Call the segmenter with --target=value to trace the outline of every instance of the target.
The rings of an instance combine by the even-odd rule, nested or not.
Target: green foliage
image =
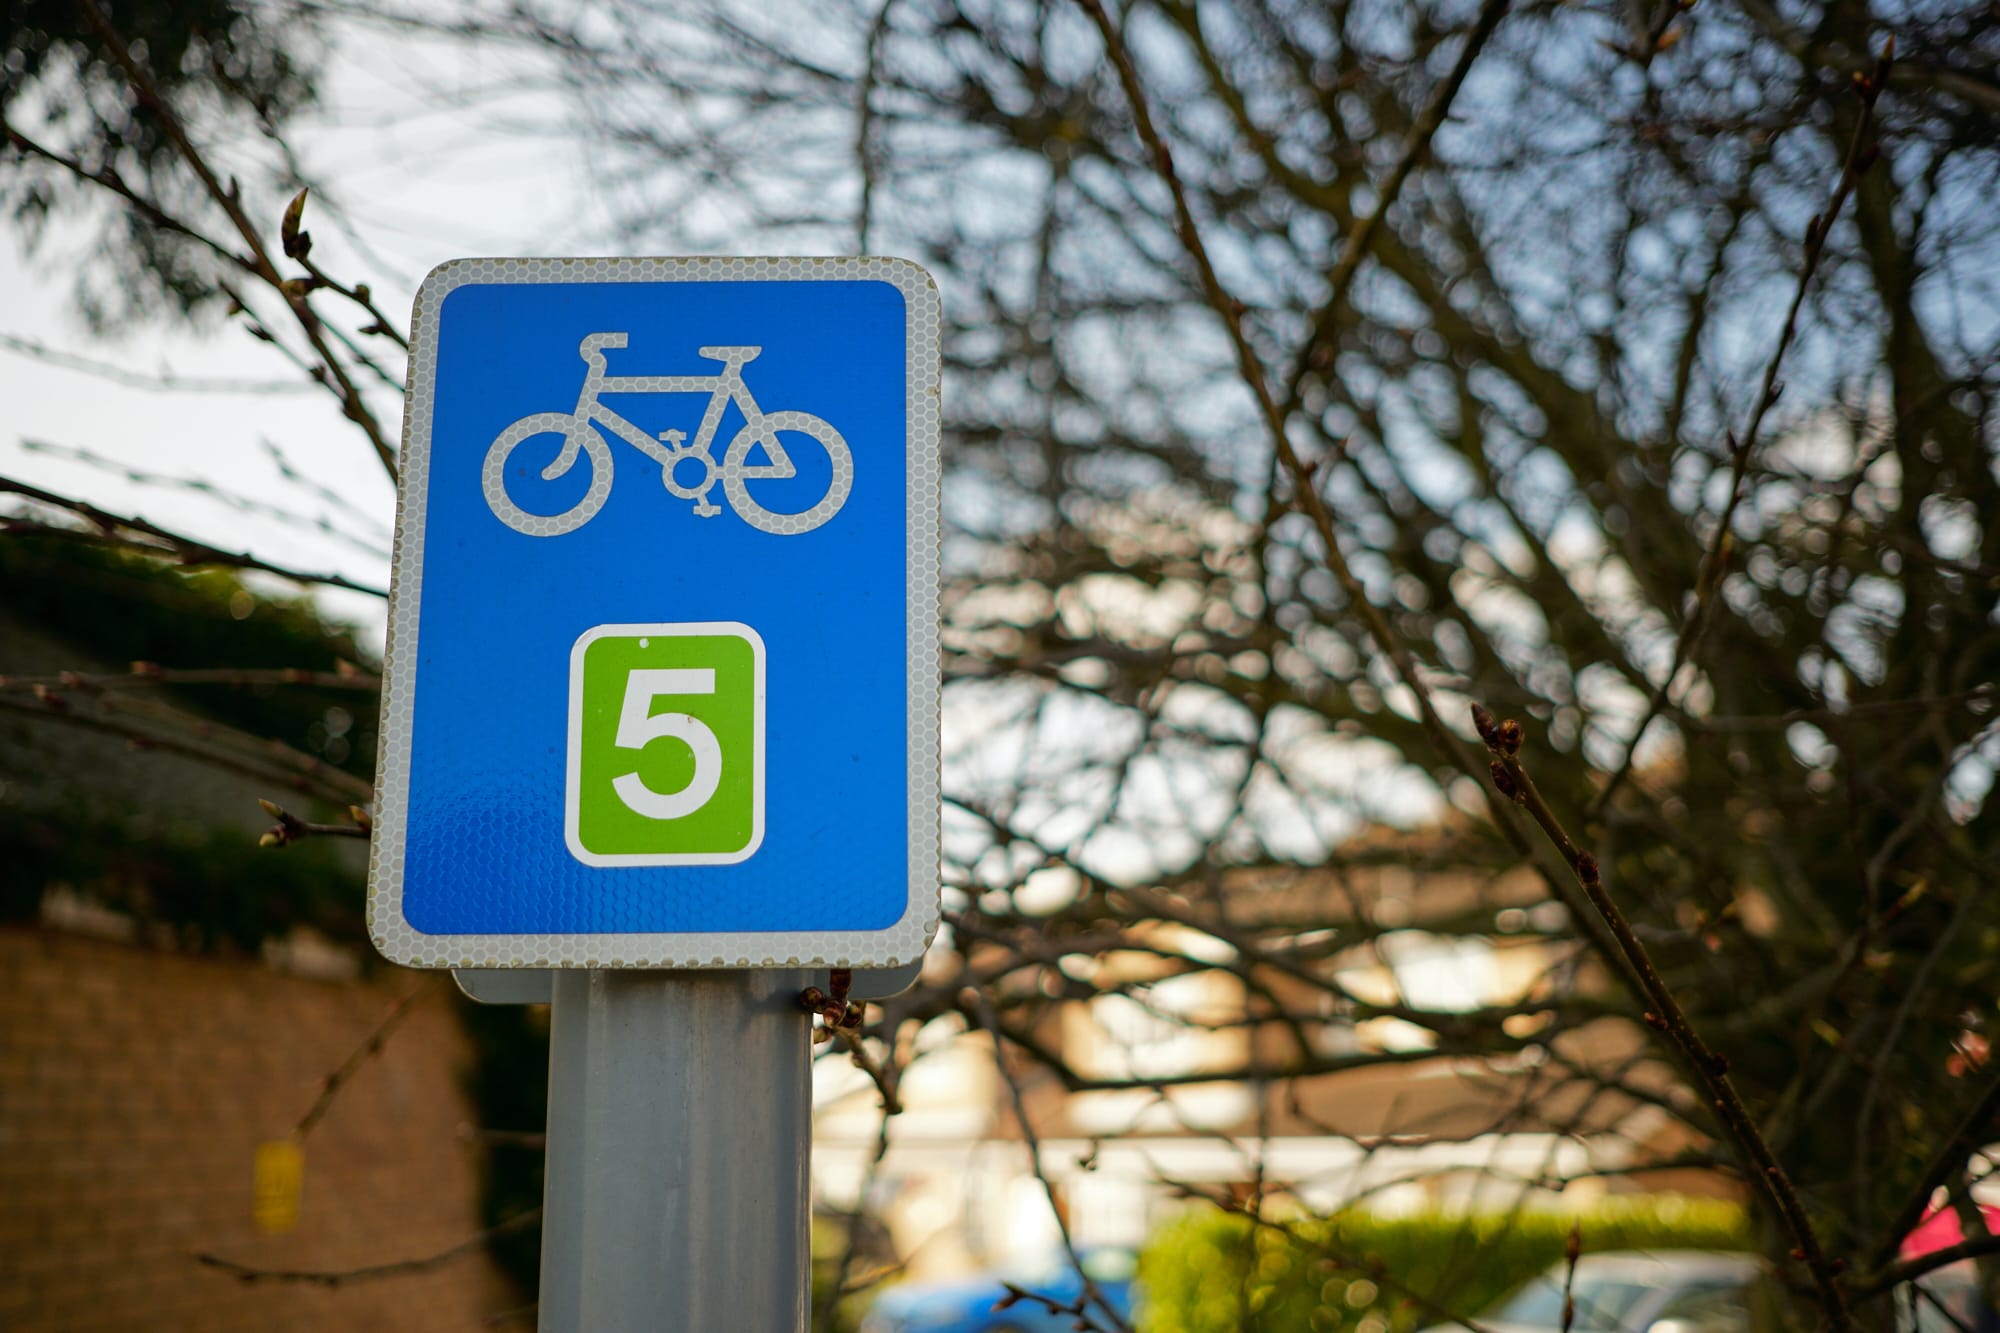
[[[165,823],[141,813],[111,819],[0,804],[0,919],[33,919],[48,889],[65,884],[99,904],[130,915],[143,925],[164,925],[188,948],[209,949],[227,945],[248,951],[299,926],[308,926],[336,940],[366,942],[359,879],[326,843],[302,843],[274,853],[240,830]]]
[[[473,1048],[473,1056],[463,1075],[463,1085],[482,1126],[503,1131],[534,1132],[546,1126],[549,1043],[546,1008],[515,1005],[488,1005],[465,1001],[458,1006],[460,1022]],[[492,1227],[542,1205],[545,1155],[539,1148],[518,1143],[498,1142],[488,1146],[484,1159],[482,1214],[485,1225]],[[496,1261],[521,1290],[531,1296],[538,1290],[541,1228],[536,1225],[495,1238],[488,1246]]]
[[[313,93],[312,75],[281,42],[286,35],[267,7],[226,0],[121,0],[115,7],[100,0],[99,9],[114,25],[133,58],[142,64],[162,92],[214,103],[238,103],[271,120],[307,104]],[[83,5],[73,0],[10,0],[7,27],[0,30],[0,110],[37,88],[46,94],[65,82],[96,92],[123,86],[124,77],[92,28]],[[152,119],[122,114],[106,127],[112,144],[152,149],[161,137]]]
[[[76,0],[8,0],[0,30],[0,122],[91,172],[108,171],[166,215],[199,228],[211,206],[154,115],[140,114],[123,70]],[[248,130],[272,137],[315,99],[316,23],[301,10],[213,0],[96,0],[133,59],[176,112],[212,137],[221,130],[251,142]],[[78,248],[80,306],[97,324],[110,324],[158,311],[186,311],[220,300],[215,259],[199,244],[122,201],[106,218],[99,244]],[[108,198],[108,192],[83,184],[68,170],[23,149],[16,154],[0,149],[0,201],[31,248],[46,238],[76,239],[58,220]]]
[[[335,845],[308,841],[274,853],[239,828],[166,819],[143,808],[113,814],[14,802],[0,806],[0,917],[31,918],[49,887],[62,883],[145,923],[167,925],[189,948],[256,947],[303,924],[337,940],[365,943],[360,879]],[[308,602],[259,598],[228,574],[193,571],[61,538],[16,535],[0,543],[0,613],[77,649],[79,667],[147,660],[171,667],[332,669],[338,661],[364,658],[350,631],[326,624]],[[367,692],[284,687],[160,687],[182,707],[252,733],[277,738],[364,777],[372,770],[377,697]]]
[[[1140,1258],[1140,1278],[1146,1293],[1144,1333],[1403,1333],[1443,1321],[1445,1313],[1474,1316],[1512,1289],[1562,1260],[1570,1228],[1580,1223],[1585,1253],[1634,1248],[1746,1249],[1753,1243],[1748,1219],[1736,1205],[1663,1196],[1631,1196],[1604,1201],[1580,1214],[1525,1212],[1475,1214],[1430,1212],[1388,1218],[1357,1211],[1322,1217],[1297,1217],[1262,1226],[1239,1214],[1204,1210],[1189,1213],[1157,1232]],[[1404,1292],[1419,1292],[1433,1307],[1425,1310]]]
[[[256,594],[226,571],[187,571],[162,562],[60,538],[17,534],[0,543],[0,608],[116,669],[138,659],[178,668],[292,668],[331,672],[341,660],[374,668],[348,628],[327,623],[307,599],[287,600]],[[170,686],[165,693],[202,714],[260,736],[272,737],[364,778],[372,774],[379,700],[372,692],[268,686]]]
[[[170,820],[145,809],[90,814],[66,805],[0,803],[0,920],[33,920],[50,888],[60,885],[168,934],[184,948],[254,950],[300,925],[357,947],[364,960],[373,961],[363,918],[364,887],[349,844],[310,839],[278,850],[261,847],[243,827]],[[71,540],[15,534],[0,543],[0,609],[10,622],[38,629],[92,660],[116,669],[136,659],[172,667],[331,669],[342,660],[373,666],[348,630],[322,620],[309,601],[260,597],[228,573],[191,571]],[[255,734],[276,737],[363,777],[372,773],[378,700],[371,692],[282,687],[159,687],[182,707]],[[467,1004],[458,1009],[473,1052],[461,1078],[480,1125],[533,1132],[544,1126],[548,1040],[542,1013],[515,1006]],[[489,1226],[541,1205],[542,1154],[533,1148],[497,1144],[486,1153],[481,1209]],[[499,1236],[491,1245],[496,1259],[525,1292],[534,1292],[539,1258],[539,1228]]]
[[[828,1302],[835,1302],[831,1326],[835,1333],[851,1333],[877,1292],[872,1289],[854,1293],[852,1283],[871,1268],[871,1260],[857,1256],[849,1263],[846,1277],[850,1294],[842,1297],[834,1289],[835,1282],[841,1278],[841,1258],[850,1244],[850,1221],[815,1214],[810,1228],[810,1292],[812,1328],[819,1329]]]

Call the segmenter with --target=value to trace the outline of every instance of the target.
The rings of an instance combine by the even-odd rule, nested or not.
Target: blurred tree
[[[1521,717],[1547,804],[1591,848],[1697,1029],[1709,1035],[1835,1253],[1870,1269],[1993,1130],[2000,1093],[1980,1032],[1995,1021],[2000,522],[1995,393],[2000,345],[2000,26],[1990,5],[1523,5],[1484,43],[1443,125],[1360,252],[1346,253],[1481,25],[1469,4],[1130,3],[1117,21],[1195,224],[1190,238],[1086,5],[932,0],[820,10],[804,25],[735,7],[619,6],[619,43],[564,46],[638,244],[739,244],[742,226],[793,245],[915,253],[937,271],[949,308],[948,823],[962,951],[1033,925],[1037,950],[964,973],[1009,998],[1024,1036],[1065,955],[1144,928],[1165,900],[1241,951],[1223,965],[1254,981],[1307,971],[1351,1009],[1326,960],[1387,927],[1301,918],[1230,932],[1255,890],[1343,860],[1342,839],[1367,822],[1471,816],[1438,859],[1497,873],[1525,859],[1475,791],[1486,763],[1426,733],[1417,688],[1464,739],[1470,699]],[[1470,1013],[1397,1011],[1444,1050],[1506,1052],[1547,993]],[[1330,562],[1251,389],[1257,379],[1331,515],[1340,558]],[[1022,889],[1067,870],[1075,895],[1055,911]],[[1614,976],[1631,971],[1589,912],[1580,928]],[[1704,1100],[1674,1106],[1702,1134],[1728,1139]],[[1878,99],[1866,84],[1891,41],[1897,54]],[[1287,1072],[1342,1063],[1295,1048]],[[1559,863],[1549,892],[1581,907]],[[1254,369],[1226,335],[1240,321]],[[1407,645],[1413,680],[1381,630]]]
[[[62,236],[69,249],[60,259],[80,268],[79,308],[99,325],[215,303],[222,295],[218,279],[226,276],[205,242],[207,201],[165,128],[93,29],[94,6],[69,0],[9,0],[0,34],[0,124],[13,136],[28,136],[62,161],[25,153],[0,180],[0,201],[32,251]],[[315,25],[302,9],[285,11],[237,0],[127,0],[111,10],[131,54],[150,71],[157,89],[212,147],[227,144],[228,169],[248,179],[256,193],[299,186],[283,148],[283,131],[317,95],[312,66],[321,54]],[[100,222],[87,243],[77,245],[75,233],[51,233],[52,220],[80,211]]]
[[[1549,5],[1137,0],[1113,16],[1062,0],[892,0],[787,9],[622,0],[581,14],[519,5],[397,20],[542,51],[566,71],[600,188],[631,248],[868,250],[911,254],[933,267],[947,298],[947,978],[882,1007],[865,1040],[889,1087],[913,1026],[947,1016],[998,1029],[1070,1088],[1162,1088],[1157,1073],[1082,1069],[1048,1034],[1055,1009],[1111,990],[1178,1026],[1269,1031],[1213,1076],[1249,1079],[1266,1106],[1411,1051],[1323,1040],[1323,1030],[1392,1017],[1440,1066],[1494,1070],[1550,1062],[1549,1086],[1649,1102],[1707,1142],[1763,1208],[1766,1244],[1837,1324],[1846,1299],[1879,1325],[1898,1242],[1942,1188],[1962,1203],[2000,1112],[2000,1071],[1987,1056],[2000,943],[2000,810],[1991,793],[2000,750],[2000,300],[2000,27],[1991,4],[1627,3]],[[1485,886],[1423,929],[1473,943],[1539,935],[1551,962],[1537,983],[1484,999],[1356,989],[1354,959],[1390,960],[1413,921],[1391,892],[1349,888],[1388,858]],[[1610,1013],[1643,1032],[1687,1086],[1669,1095],[1620,1066],[1572,1058],[1574,1038]],[[1222,1016],[1165,1005],[1158,986],[1184,974],[1226,975],[1244,1000]],[[1505,797],[1536,777],[1530,808],[1593,855],[1563,855]],[[1470,702],[1525,720],[1526,740],[1476,741]],[[1147,953],[1157,970],[1125,977],[1091,964],[1119,948]],[[1522,912],[1521,867],[1568,913]],[[1356,836],[1379,824],[1429,830],[1403,842]],[[1658,1004],[1657,980],[1706,1047]]]

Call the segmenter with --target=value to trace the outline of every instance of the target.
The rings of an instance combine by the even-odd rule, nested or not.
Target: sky
[[[133,329],[113,341],[95,339],[72,308],[73,273],[61,263],[25,256],[12,229],[0,228],[0,473],[295,568],[334,571],[364,583],[385,587],[394,490],[363,436],[283,359],[232,322],[201,333],[165,322]],[[372,285],[383,308],[402,318],[418,282],[437,263],[462,255],[609,254],[613,229],[587,148],[562,131],[567,105],[554,82],[516,53],[377,32],[334,46],[322,73],[323,105],[304,118],[295,137],[310,171],[334,187],[359,245],[317,203],[306,210],[317,259],[335,276]],[[380,598],[331,591],[317,594],[329,613],[358,625],[365,642],[380,643],[385,607]],[[143,387],[27,354],[27,343],[106,364],[127,378],[172,375],[207,386],[200,392]],[[250,502],[251,510],[176,484],[131,479],[129,471],[221,488]],[[377,412],[392,434],[400,421],[400,395],[385,389],[373,395]],[[274,234],[285,199],[272,195],[247,201]],[[80,228],[49,247],[58,256],[88,239]],[[277,391],[212,391],[219,380]],[[341,528],[338,536],[314,525],[323,516]],[[283,518],[259,506],[298,512],[304,520]]]
[[[202,332],[164,321],[96,340],[73,308],[74,271],[59,263],[29,258],[10,229],[0,227],[0,453],[0,473],[295,569],[336,572],[358,582],[386,588],[395,491],[364,436],[343,418],[332,396],[310,390],[295,368],[233,320]],[[616,254],[606,188],[592,188],[590,151],[562,130],[569,105],[544,70],[505,50],[362,31],[335,47],[321,75],[322,105],[301,120],[292,136],[311,175],[328,183],[341,203],[344,228],[318,203],[305,211],[317,262],[340,280],[370,283],[382,308],[401,321],[424,274],[444,260],[463,256]],[[1404,822],[1435,812],[1426,783],[1388,783],[1343,746],[1340,773],[1369,773],[1378,813]],[[363,642],[379,649],[387,616],[382,598],[321,589],[314,594],[325,611],[358,627]],[[20,340],[115,367],[122,375],[206,383],[200,392],[128,384],[22,352]],[[1160,846],[1100,847],[1103,868],[1147,865]],[[273,241],[286,200],[275,194],[246,201]],[[1301,855],[1348,828],[1349,813],[1331,827],[1300,821]],[[371,399],[387,432],[400,430],[401,396],[383,389]],[[57,256],[89,239],[81,227],[49,248]],[[185,486],[189,481],[226,490],[252,509]],[[982,741],[1009,750],[1003,731],[974,727]],[[256,384],[273,392],[217,391],[216,381]],[[293,596],[296,586],[266,579],[260,585]],[[1157,792],[1144,805],[1178,807]]]
[[[395,491],[363,435],[285,360],[234,322],[201,332],[166,320],[96,339],[75,310],[73,273],[62,258],[91,234],[75,221],[35,258],[26,254],[13,228],[0,232],[0,474],[283,564],[385,587]],[[502,58],[404,38],[391,42],[372,35],[335,50],[323,74],[323,105],[306,118],[297,137],[309,168],[337,190],[364,252],[312,204],[305,215],[317,260],[344,281],[370,283],[382,308],[401,320],[424,273],[443,260],[466,255],[603,253],[574,148],[558,136],[533,130],[558,122],[559,103]],[[126,472],[205,482],[259,504],[333,521],[343,535],[224,503],[213,494],[131,479]],[[380,645],[385,604],[366,595],[327,590],[319,596],[327,612],[358,624],[368,642]],[[24,351],[23,342],[106,365],[123,377],[177,377],[201,390],[151,388],[59,364]],[[387,430],[399,430],[401,396],[384,390],[372,401]],[[275,232],[285,197],[252,198],[246,205]],[[349,512],[310,493],[313,487],[338,495]],[[305,483],[287,480],[272,447]],[[70,456],[75,450],[104,460],[95,464]],[[220,391],[217,382],[261,391]]]

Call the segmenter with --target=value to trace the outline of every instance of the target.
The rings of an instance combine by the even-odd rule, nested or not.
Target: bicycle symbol
[[[607,374],[605,350],[626,348],[629,334],[606,331],[585,336],[578,349],[589,368],[575,409],[568,413],[546,412],[528,415],[504,429],[488,448],[482,471],[482,493],[495,516],[514,529],[530,536],[556,536],[573,531],[593,519],[609,497],[615,464],[609,443],[591,422],[635,446],[661,465],[665,488],[676,497],[693,501],[696,515],[712,518],[722,511],[708,496],[717,481],[735,512],[755,528],[778,535],[796,535],[820,526],[841,509],[853,486],[852,452],[838,431],[822,418],[798,411],[763,412],[742,379],[742,367],[762,353],[761,346],[715,346],[698,348],[700,357],[725,363],[714,375],[614,376]],[[539,473],[547,482],[560,478],[586,456],[591,470],[589,490],[573,508],[550,516],[521,510],[507,493],[504,480],[507,461],[515,449],[532,436],[557,433],[565,439],[559,455]],[[793,479],[798,470],[779,439],[781,431],[803,435],[820,444],[832,464],[827,493],[802,513],[780,513],[764,508],[749,495],[748,481]],[[710,398],[692,445],[682,430],[667,430],[656,439],[599,401],[601,394],[707,392]],[[726,408],[733,401],[746,419],[717,462],[709,450]],[[689,486],[676,476],[676,466],[692,460],[702,465],[698,484]],[[762,445],[767,462],[749,463],[752,446]]]

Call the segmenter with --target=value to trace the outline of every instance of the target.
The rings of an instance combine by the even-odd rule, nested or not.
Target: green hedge
[[[100,905],[128,914],[145,925],[170,927],[178,945],[197,950],[228,946],[254,955],[264,940],[282,937],[295,926],[308,926],[337,941],[365,943],[362,876],[339,860],[337,847],[321,839],[276,850],[259,847],[254,832],[170,821],[137,810],[120,817],[89,814],[65,806],[25,810],[0,801],[0,920],[34,920],[49,889],[66,884]]]
[[[343,659],[371,672],[380,666],[348,627],[325,619],[306,595],[287,598],[254,591],[226,570],[187,570],[165,562],[58,538],[10,534],[0,541],[0,612],[51,635],[114,672],[139,659],[171,668],[293,668],[331,672]],[[159,688],[162,696],[225,724],[286,742],[358,777],[372,775],[379,701],[370,691],[289,686],[178,685]],[[332,709],[345,715],[338,737],[328,734]]]
[[[1157,1232],[1140,1257],[1140,1276],[1147,1296],[1140,1327],[1147,1333],[1403,1333],[1441,1320],[1400,1293],[1409,1288],[1454,1314],[1475,1315],[1513,1288],[1561,1260],[1571,1227],[1580,1222],[1585,1252],[1635,1248],[1744,1249],[1751,1243],[1748,1219],[1736,1205],[1670,1196],[1608,1199],[1581,1214],[1532,1212],[1476,1214],[1430,1212],[1389,1217],[1354,1211],[1325,1217],[1291,1216],[1275,1226],[1211,1210],[1191,1212]]]

